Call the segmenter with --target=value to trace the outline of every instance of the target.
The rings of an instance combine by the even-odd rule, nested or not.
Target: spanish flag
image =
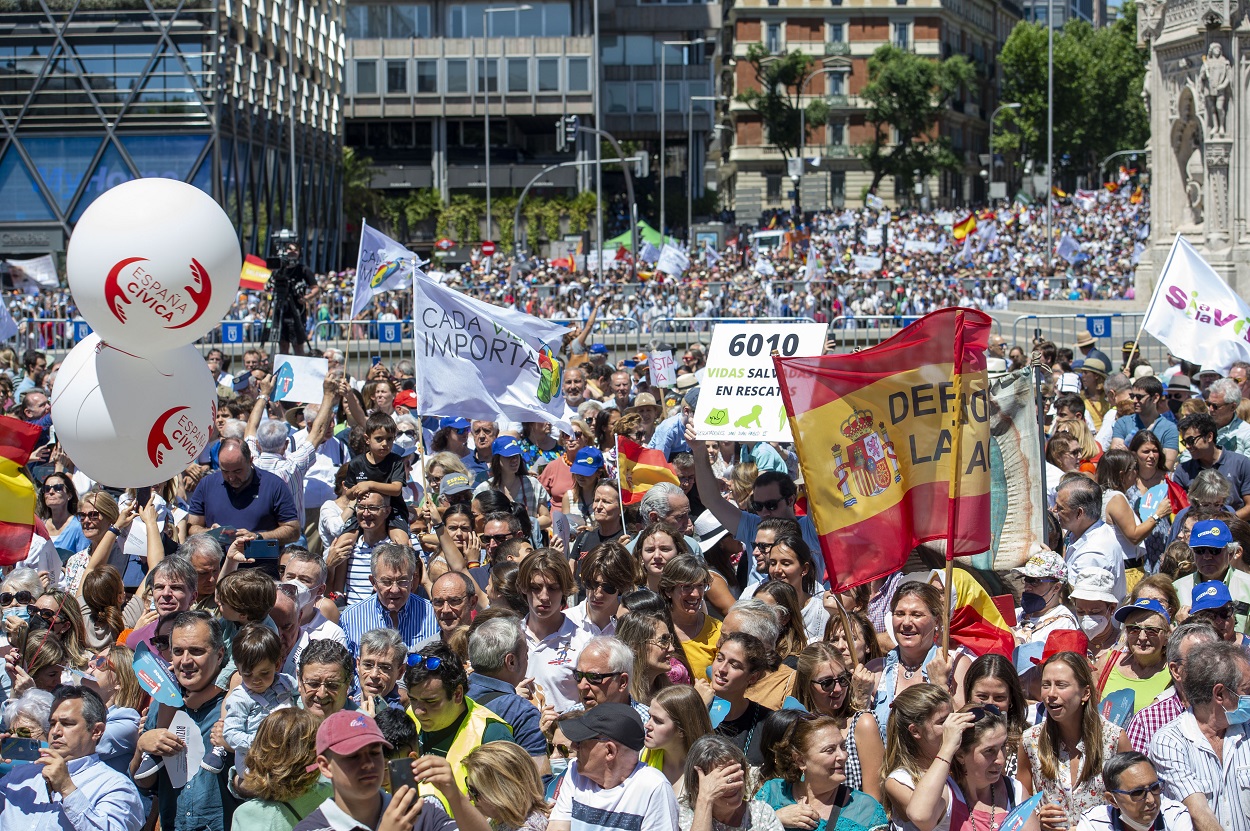
[[[643,447],[630,439],[618,436],[616,440],[618,453],[618,480],[622,503],[628,505],[637,503],[652,486],[661,482],[669,482],[676,485],[681,485],[678,476],[661,451]]]
[[[1141,186],[1138,186],[1129,197],[1130,204],[1140,204],[1143,200],[1143,190]]]
[[[952,609],[950,621],[950,638],[953,643],[962,645],[979,657],[989,653],[995,653],[1009,659],[1013,657],[1015,643],[1014,634],[990,595],[978,581],[965,569],[956,567],[952,571]],[[931,580],[940,587],[943,571],[934,570]]]
[[[808,492],[810,509],[835,591],[842,591],[899,570],[916,544],[945,538],[948,558],[978,554],[990,549],[990,469],[989,402],[985,353],[992,321],[984,312],[952,307],[929,314],[876,347],[858,353],[801,358],[773,358]]]
[[[248,254],[244,259],[240,277],[240,288],[245,289],[259,290],[264,289],[271,274],[271,270],[267,268],[265,261],[256,255]]]
[[[1068,198],[1068,194],[1056,186],[1052,186],[1052,194],[1055,198],[1060,199]]]
[[[32,534],[35,528],[35,515],[36,495],[34,482],[26,475],[24,467],[41,434],[40,427],[9,417],[0,417],[0,566],[11,566],[27,558]]]
[[[976,230],[977,224],[977,219],[975,213],[970,213],[965,219],[955,224],[952,228],[952,234],[955,240],[961,241],[971,233]]]

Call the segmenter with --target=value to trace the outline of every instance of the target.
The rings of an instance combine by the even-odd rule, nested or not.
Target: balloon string
[[[122,350],[103,341],[101,341],[97,348],[97,352],[107,348],[136,359],[145,361],[151,364],[151,361],[145,357]],[[158,373],[165,377],[173,377],[173,373],[165,373],[157,367]]]

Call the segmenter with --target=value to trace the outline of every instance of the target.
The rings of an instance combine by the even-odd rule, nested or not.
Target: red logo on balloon
[[[117,262],[109,271],[105,279],[104,292],[106,304],[119,322],[125,323],[129,305],[136,302],[167,323],[166,329],[176,330],[192,325],[205,313],[211,299],[212,287],[208,271],[193,257],[190,263],[190,280],[179,286],[167,286],[146,268],[137,264],[149,262],[145,257],[128,257]],[[173,321],[186,317],[179,324]]]
[[[153,467],[160,467],[164,461],[164,454],[166,450],[172,451],[174,447],[173,442],[178,439],[177,435],[171,439],[166,429],[166,425],[173,416],[179,412],[191,409],[186,406],[179,406],[167,410],[157,418],[149,433],[147,444],[148,457]]]

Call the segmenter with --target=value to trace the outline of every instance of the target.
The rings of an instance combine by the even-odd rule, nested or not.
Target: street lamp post
[[[801,186],[805,165],[806,128],[805,113],[806,109],[803,105],[802,100],[803,91],[814,78],[824,75],[845,71],[840,67],[825,67],[808,76],[801,84],[798,92],[800,115],[800,135],[798,177],[795,183],[796,191],[796,204],[800,209],[800,215],[797,219],[801,222]]]
[[[665,130],[666,100],[665,96],[666,48],[670,46],[686,48],[694,45],[710,42],[716,42],[714,38],[704,38],[682,40],[662,41],[661,44],[659,120],[660,148],[658,168],[660,181],[660,228],[661,242],[664,241],[666,233],[665,229],[666,151],[666,134]]]
[[[996,118],[1000,111],[1007,109],[1018,109],[1023,105],[1018,102],[1014,102],[1000,105],[992,111],[991,117],[989,122],[990,134],[989,138],[990,160],[990,171],[989,182],[991,185],[994,181],[993,168],[994,170],[994,155],[993,144],[994,126],[996,122]]]
[[[695,114],[695,102],[702,101],[716,102],[721,99],[716,96],[692,96],[688,121],[687,182],[687,237],[688,247],[693,248],[693,215],[694,155],[693,151],[694,145],[694,138],[693,121]]]
[[[483,29],[484,39],[483,60],[484,68],[483,91],[485,122],[485,180],[486,202],[486,239],[493,239],[491,207],[490,127],[489,106],[489,57],[490,15],[499,12],[517,12],[530,10],[533,6],[527,5],[492,7],[483,9]],[[497,81],[500,85],[501,104],[505,101],[500,72],[496,72]]]

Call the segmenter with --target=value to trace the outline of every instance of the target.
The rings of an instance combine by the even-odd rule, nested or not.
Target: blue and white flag
[[[710,244],[705,244],[704,249],[704,259],[706,264],[713,265],[721,260],[721,255],[715,251]]]
[[[568,328],[546,320],[477,300],[433,281],[418,268],[412,275],[415,352],[417,359],[416,390],[420,414],[484,420],[535,421],[563,424],[566,407],[562,389],[564,363],[555,357]]]
[[[675,278],[680,277],[690,266],[688,255],[675,245],[665,243],[661,251],[656,268],[661,271]]]
[[[1064,234],[1061,238],[1056,249],[1055,254],[1070,263],[1074,263],[1079,257],[1081,253],[1080,247],[1076,240],[1069,234]]]
[[[409,285],[415,270],[424,265],[417,255],[380,232],[372,228],[362,218],[361,237],[353,299],[350,316],[354,320],[377,293],[404,289]]]
[[[639,259],[649,264],[653,264],[660,258],[660,251],[654,245],[649,242],[644,240],[639,255]]]
[[[0,342],[5,342],[16,337],[19,333],[19,328],[8,309],[7,304],[0,302]]]

